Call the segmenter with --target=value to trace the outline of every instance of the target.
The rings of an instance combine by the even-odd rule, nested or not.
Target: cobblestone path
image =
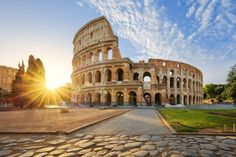
[[[87,134],[74,134],[72,135],[0,135],[0,156],[15,157],[31,157],[29,156],[41,157],[45,156],[49,157],[56,156],[62,157],[77,156],[90,157],[99,156],[104,157],[119,156],[117,157],[126,156],[135,156],[140,157],[149,156],[166,157],[197,156],[210,157],[208,156],[217,157],[236,157],[236,137],[230,136],[226,137],[220,136],[194,136],[172,135],[143,135],[139,136],[131,135],[115,135],[99,136]]]
[[[154,135],[161,134],[170,134],[170,132],[168,128],[164,125],[159,117],[154,110],[155,109],[136,109],[134,110],[126,113],[111,119],[102,122],[87,128],[80,130],[79,129],[79,133],[87,133],[97,135],[118,135],[116,134],[125,135],[131,135],[156,134]]]

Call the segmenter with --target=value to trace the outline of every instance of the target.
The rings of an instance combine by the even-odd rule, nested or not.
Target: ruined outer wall
[[[180,62],[167,60],[155,59],[149,59],[148,63],[141,62],[137,63],[134,63],[127,58],[122,58],[118,46],[118,39],[113,32],[110,24],[105,17],[100,17],[91,21],[85,25],[78,31],[73,40],[74,50],[74,56],[72,62],[73,68],[73,72],[71,76],[72,80],[72,101],[84,104],[115,104],[124,105],[128,104],[141,105],[148,105],[168,103],[173,104],[198,104],[202,103],[202,91],[203,77],[200,70],[188,64]],[[146,76],[150,77],[150,81],[144,81]]]

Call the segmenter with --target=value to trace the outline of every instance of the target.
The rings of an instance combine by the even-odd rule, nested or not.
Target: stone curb
[[[90,123],[82,126],[80,126],[76,128],[70,130],[64,133],[68,134],[78,130],[81,129],[85,128],[98,123],[112,118],[114,117],[128,112],[132,110],[128,110],[118,113],[112,115],[104,118]]]
[[[174,128],[172,128],[169,124],[158,111],[157,109],[154,109],[156,113],[161,119],[165,126],[169,129],[172,134],[177,134],[177,133]]]

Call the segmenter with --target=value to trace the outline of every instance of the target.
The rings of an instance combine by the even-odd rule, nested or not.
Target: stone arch
[[[103,54],[101,50],[98,50],[98,61],[102,61]]]
[[[160,79],[158,75],[156,76],[157,82],[158,85],[160,83]]]
[[[107,49],[108,60],[111,60],[113,57],[113,52],[111,48],[110,47],[108,48]]]
[[[167,86],[167,76],[164,75],[162,79],[162,84],[163,86]]]
[[[88,105],[92,105],[92,95],[93,94],[89,93],[87,95],[87,100],[86,100]]]
[[[180,88],[181,84],[181,78],[179,77],[178,76],[176,80],[177,82],[177,88]]]
[[[85,83],[85,75],[84,73],[81,77],[81,82],[83,86]]]
[[[184,105],[187,105],[187,95],[184,95]]]
[[[101,73],[98,69],[95,73],[95,81],[96,83],[100,83],[101,81]]]
[[[156,93],[155,96],[155,104],[160,105],[162,104],[162,95],[160,93]]]
[[[144,93],[143,97],[144,97],[145,102],[147,106],[151,106],[152,105],[151,101],[152,103],[152,98],[150,93]]]
[[[136,71],[133,75],[133,80],[139,80],[139,75]]]
[[[91,85],[92,81],[92,73],[90,71],[87,76],[88,77],[88,81]]]
[[[144,82],[151,82],[151,73],[149,72],[144,72],[143,77]]]
[[[170,77],[170,88],[174,88],[174,77]]]
[[[195,81],[193,81],[193,89],[195,92]]]
[[[90,64],[92,61],[93,53],[91,52],[90,51],[87,55],[87,60]]]
[[[107,92],[105,95],[105,101],[106,105],[111,105],[111,96],[110,92]]]
[[[101,94],[98,92],[96,92],[95,95],[95,104],[97,105],[101,105]]]
[[[134,91],[130,91],[132,92],[129,92],[129,105],[135,105],[136,106],[137,105],[137,101],[136,94]]]
[[[85,103],[85,98],[84,93],[81,93],[80,98],[80,103],[83,104]]]
[[[179,93],[176,98],[176,100],[177,104],[181,104],[181,95]]]
[[[105,73],[106,79],[107,83],[108,82],[112,81],[112,73],[110,69],[107,69]]]
[[[193,104],[192,103],[192,99],[190,94],[189,96],[189,105]]]
[[[192,100],[192,104],[195,104],[195,95],[194,95]]]
[[[117,74],[117,81],[123,81],[124,75],[124,73],[123,69],[120,68],[116,70],[118,71],[116,72]]]
[[[169,102],[171,105],[175,105],[175,96],[176,95],[172,94],[170,96]]]
[[[116,93],[117,106],[118,105],[124,105],[124,97],[123,92],[120,91]]]
[[[188,88],[191,89],[191,79],[189,79],[188,84]]]
[[[183,80],[183,88],[184,88],[188,87],[185,85],[187,85],[187,81],[185,77]]]

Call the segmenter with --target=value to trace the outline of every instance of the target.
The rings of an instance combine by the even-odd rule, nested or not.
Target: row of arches
[[[136,92],[131,90],[128,94],[128,101],[128,105],[132,105],[136,106],[138,103],[140,104],[149,106],[154,105],[160,105],[164,103],[168,103],[172,105],[180,104],[189,105],[196,104],[200,104],[202,101],[202,97],[198,96],[184,95],[179,94],[175,95],[171,93],[169,97],[168,96],[160,93],[156,93],[153,97],[150,93],[145,93],[143,94],[143,98],[144,102],[138,102],[138,98]],[[113,101],[113,103],[120,106],[124,105],[124,93],[121,91],[119,91],[115,93],[115,100],[112,100],[112,94],[109,92],[105,92],[107,93],[102,95],[102,94],[98,92],[92,95],[91,93],[83,94],[81,94],[79,99],[78,101],[83,104],[87,104],[92,105],[90,104],[103,105],[111,105]]]
[[[108,60],[114,59],[113,58],[113,49],[110,47],[106,47],[108,48],[103,49],[103,52],[102,49],[99,49],[94,52],[88,52],[83,55],[79,56],[76,60],[74,64],[75,67],[80,68],[81,66],[95,62],[103,61]]]

